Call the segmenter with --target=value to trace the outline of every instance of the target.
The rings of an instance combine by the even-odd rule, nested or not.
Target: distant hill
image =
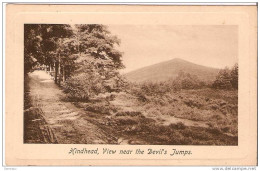
[[[176,58],[169,61],[163,62],[149,66],[127,73],[125,75],[128,80],[132,82],[139,82],[152,81],[154,82],[165,81],[172,78],[172,79],[176,78],[179,72],[181,71],[195,75],[197,75],[201,80],[206,81],[213,81],[220,70],[218,69],[204,66],[196,64],[177,58]]]

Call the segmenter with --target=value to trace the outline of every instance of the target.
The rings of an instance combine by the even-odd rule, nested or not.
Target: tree
[[[238,89],[238,64],[236,63],[231,70],[230,74],[231,78],[231,82],[232,86],[234,89]]]
[[[24,27],[24,72],[25,74],[31,71],[33,67],[37,64],[38,61],[41,61],[41,59],[39,58],[42,54],[40,43],[42,40],[42,38],[40,36],[40,29],[39,25],[29,24],[25,24]]]
[[[45,55],[44,56],[44,60],[43,64],[48,65],[51,69],[54,65],[55,74],[54,79],[55,77],[55,83],[56,83],[60,84],[62,76],[61,70],[62,72],[62,65],[63,67],[63,71],[65,75],[65,61],[67,62],[66,58],[69,58],[70,54],[70,50],[66,49],[67,45],[65,42],[72,37],[73,34],[72,29],[70,25],[62,24],[43,24],[45,25],[41,25],[42,29],[42,36],[43,40],[41,46],[42,46],[42,50]],[[59,77],[59,79],[56,78]]]
[[[58,42],[59,38],[60,39],[66,38],[72,35],[72,31],[71,30],[70,25],[58,24],[25,24],[24,27],[24,42],[25,48],[24,52],[25,56],[25,61],[30,61],[30,56],[32,56],[36,59],[39,64],[43,65],[47,65],[55,61],[57,61],[57,52],[59,49],[60,44]],[[33,66],[29,63],[26,63],[26,67],[30,67],[32,70]]]
[[[236,63],[232,68],[231,70],[228,68],[221,69],[216,77],[216,78],[213,84],[212,85],[213,88],[220,89],[238,89],[238,64]]]
[[[81,24],[77,25],[55,24],[29,24],[31,25],[25,25],[25,71],[26,73],[33,69],[35,63],[46,66],[51,69],[54,68],[55,72],[54,78],[56,83],[60,85],[61,81],[65,82],[69,77],[69,79],[65,84],[73,86],[74,83],[73,79],[85,79],[89,79],[85,82],[79,81],[75,87],[84,90],[88,90],[87,95],[97,94],[93,92],[113,91],[117,91],[120,86],[123,82],[118,70],[124,67],[121,59],[123,54],[114,47],[120,44],[120,40],[115,36],[110,33],[107,26],[96,24]],[[100,84],[101,90],[89,91],[91,86],[90,84],[95,84],[96,78]]]
[[[177,76],[173,81],[172,84],[175,89],[194,89],[201,88],[206,85],[206,83],[199,79],[197,75],[192,74],[183,72],[184,71],[180,71]]]
[[[75,61],[75,72],[71,76],[66,82],[65,87],[66,91],[70,93],[70,95],[81,100],[85,99],[86,100],[100,93],[119,91],[121,86],[124,82],[117,70],[124,67],[121,59],[122,53],[115,48],[116,43],[118,46],[120,43],[119,39],[115,36],[111,35],[109,31],[107,26],[94,24],[88,25],[83,25],[75,25],[74,35],[73,39],[75,40],[76,45],[77,57]]]
[[[121,52],[115,49],[115,45],[120,45],[120,41],[117,37],[112,35],[109,31],[107,26],[98,24],[82,24],[78,25],[75,25],[76,31],[76,39],[78,43],[78,47],[77,48],[79,52],[79,54],[88,54],[92,57],[96,59],[100,59],[108,61],[110,60],[113,63],[106,63],[108,67],[113,67],[117,69],[123,68],[122,59],[121,61],[122,54]],[[106,67],[103,62],[99,67]]]

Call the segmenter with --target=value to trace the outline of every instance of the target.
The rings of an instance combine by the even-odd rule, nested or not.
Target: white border
[[[1,0],[3,7],[3,17],[1,12],[1,17],[3,20],[1,23],[1,38],[4,42],[0,51],[2,55],[3,60],[0,60],[0,66],[4,66],[0,70],[1,79],[0,90],[1,88],[0,95],[2,104],[1,107],[3,111],[2,116],[3,114],[3,120],[0,116],[1,125],[3,128],[4,136],[3,134],[3,140],[1,135],[1,138],[0,144],[2,150],[2,144],[5,140],[4,138],[5,132],[5,123],[4,125],[5,117],[5,80],[5,32],[6,34],[5,25],[5,6],[7,3],[40,4],[38,3],[47,4],[45,3],[54,4],[75,4],[70,2],[67,0],[63,0],[52,2],[50,0],[40,1],[36,2],[31,0],[27,0],[26,2],[21,2],[23,1],[18,2],[13,0],[8,0],[4,1],[5,3]],[[148,169],[152,171],[160,169],[171,170],[200,170],[213,170],[214,167],[173,167],[175,168],[169,167],[129,167],[107,167],[109,168],[101,167],[87,167],[89,168],[81,167],[5,167],[5,170],[9,169],[22,170],[62,170],[75,170],[73,169],[82,170],[97,170],[101,169],[112,170],[114,171],[118,169],[123,170],[121,169],[128,170],[136,169],[139,170]],[[142,2],[138,2],[138,0],[131,0],[126,3],[130,3],[130,5],[188,5],[210,5],[208,6],[217,5],[256,5],[259,0],[255,1],[249,0],[245,3],[243,3],[247,0],[237,0],[239,1],[230,0],[226,3],[218,3],[217,0],[211,0],[211,3],[206,3],[201,0],[199,1],[189,0],[190,3],[180,3],[177,1],[173,2],[173,1],[164,0],[164,3],[159,3],[153,0],[145,0]],[[108,1],[106,0],[98,0],[94,3],[99,4],[126,4],[119,0]],[[93,1],[81,0],[76,0],[77,2],[76,4],[93,4]],[[215,167],[217,168],[221,168],[224,170],[228,167]],[[3,149],[2,153],[4,154],[5,150],[4,151],[5,147],[3,143]],[[242,169],[249,167],[238,167]],[[260,85],[260,81],[258,79],[258,85]],[[4,158],[5,158],[3,154],[3,161],[5,164]],[[260,17],[258,11],[258,19]],[[260,74],[260,70],[258,67],[258,71]],[[2,162],[2,154],[0,158]],[[258,167],[255,169],[260,170]],[[258,35],[258,41],[259,39],[259,33]],[[258,44],[258,50],[259,48],[259,42]],[[259,136],[258,141],[259,143]],[[259,50],[258,53],[259,56]],[[258,63],[259,66],[259,60]],[[259,117],[258,120],[259,123]],[[258,160],[259,163],[259,157]]]

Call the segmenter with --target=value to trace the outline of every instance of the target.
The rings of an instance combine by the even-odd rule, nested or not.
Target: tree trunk
[[[67,76],[66,74],[67,77],[65,78],[69,78],[70,76],[70,67],[67,67]]]
[[[61,63],[60,65],[61,62],[60,55],[59,53],[59,57],[58,68],[58,76],[59,74],[58,85],[62,84],[61,83]]]
[[[67,81],[66,80],[65,70],[65,66],[63,64],[63,82]]]
[[[58,70],[58,66],[56,61],[54,64],[55,73],[55,77],[54,77],[56,85],[57,83],[57,77],[58,73],[57,75]]]

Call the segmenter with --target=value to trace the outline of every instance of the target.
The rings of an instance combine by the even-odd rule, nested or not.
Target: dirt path
[[[134,98],[124,93],[118,94],[114,100],[108,102],[108,106],[104,101],[95,103],[91,102],[80,102],[74,103],[65,101],[66,94],[58,87],[47,73],[43,71],[34,71],[28,75],[28,81],[24,81],[28,84],[26,94],[29,98],[30,102],[25,109],[24,115],[25,121],[25,143],[48,143],[71,144],[125,144],[142,145],[149,144],[158,145],[156,144],[164,145],[175,144],[179,145],[190,144],[216,144],[225,145],[230,144],[232,145],[237,144],[237,136],[231,136],[203,125],[205,123],[192,121],[185,119],[170,117],[171,116],[164,117],[148,116],[142,109],[138,110],[138,105],[135,105]],[[182,122],[185,126],[178,125],[177,122]],[[94,107],[87,110],[86,106]],[[106,112],[101,112],[100,106]]]
[[[101,128],[85,119],[86,112],[83,110],[76,107],[71,103],[62,101],[65,95],[59,87],[58,87],[47,73],[43,71],[35,71],[29,74],[29,82],[30,94],[32,106],[40,108],[42,110],[44,118],[54,133],[55,137],[60,144],[70,144],[74,143],[81,144],[113,144],[117,143],[117,140],[109,135],[103,130]]]

